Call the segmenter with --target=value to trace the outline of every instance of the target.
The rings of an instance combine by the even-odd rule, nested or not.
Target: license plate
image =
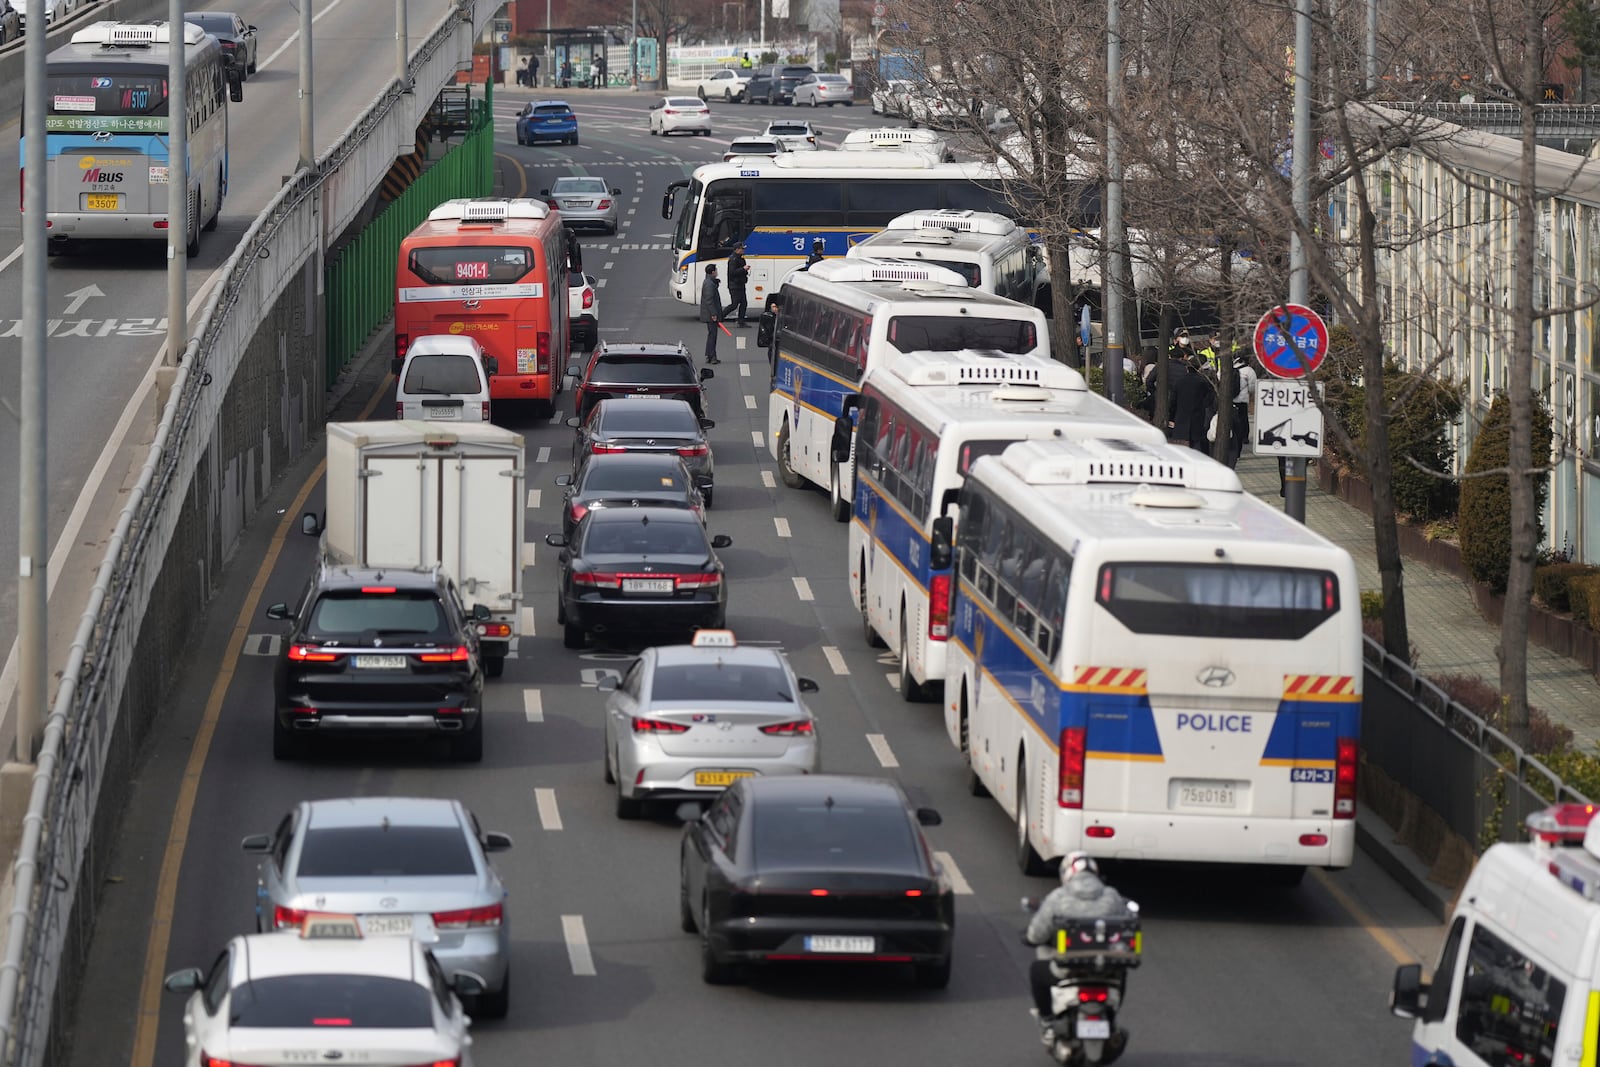
[[[364,669],[403,669],[407,664],[406,656],[399,655],[356,655],[354,659],[354,667]]]
[[[622,592],[627,593],[654,594],[671,594],[674,590],[674,581],[670,578],[659,579],[651,578],[647,579],[622,579]]]
[[[368,936],[396,936],[411,937],[414,931],[412,915],[369,915],[362,917],[361,921],[364,934]]]
[[[426,418],[432,420],[459,420],[460,409],[456,408],[447,408],[434,407],[425,409]]]
[[[1180,806],[1230,809],[1235,807],[1237,795],[1234,782],[1190,780],[1176,782],[1177,801]]]
[[[1080,1018],[1076,1024],[1076,1035],[1079,1039],[1104,1040],[1111,1038],[1111,1025],[1109,1020],[1097,1018]]]
[[[86,194],[87,209],[94,211],[114,211],[119,209],[119,196],[115,194]]]
[[[869,954],[875,951],[875,937],[858,937],[831,935],[806,936],[805,943],[806,951],[816,953],[834,953]]]
[[[727,787],[737,780],[753,776],[751,771],[734,771],[720,772],[702,771],[695,773],[695,785],[705,787]]]
[[[564,207],[569,209],[576,208],[588,208],[593,206],[593,202],[585,200],[569,200],[564,202]]]

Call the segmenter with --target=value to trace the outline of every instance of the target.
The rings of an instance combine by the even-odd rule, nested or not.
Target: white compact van
[[[1600,1025],[1600,822],[1595,821],[1596,805],[1565,803],[1528,816],[1531,842],[1494,844],[1480,859],[1461,893],[1431,982],[1422,982],[1420,964],[1399,967],[1389,1001],[1392,1012],[1414,1021],[1410,1062],[1418,1067],[1550,1067],[1557,1064],[1594,1065]]]
[[[396,383],[396,419],[454,422],[490,422],[490,376],[497,371],[495,357],[488,356],[477,342],[470,337],[450,335],[425,335],[411,341]]]

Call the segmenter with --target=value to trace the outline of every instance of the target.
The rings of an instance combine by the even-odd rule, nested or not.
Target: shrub
[[[1590,798],[1600,797],[1600,759],[1594,754],[1568,748],[1540,755],[1541,761],[1567,785]]]
[[[1504,702],[1498,686],[1476,675],[1461,673],[1446,673],[1429,676],[1430,680],[1456,702],[1479,716],[1496,729],[1504,731],[1506,726]],[[1541,709],[1530,707],[1528,751],[1541,756],[1568,748],[1574,739],[1573,731],[1563,724],[1554,721]]]
[[[1510,402],[1503,393],[1497,394],[1475,440],[1465,471],[1480,476],[1463,478],[1460,495],[1459,531],[1463,560],[1473,578],[1488,585],[1496,594],[1504,591],[1510,566],[1511,526],[1509,480],[1505,473],[1481,473],[1507,469],[1509,462]],[[1552,429],[1549,411],[1537,397],[1534,402],[1532,455],[1536,464],[1548,455],[1552,444]],[[1535,523],[1548,495],[1548,478],[1536,476],[1533,481]]]
[[[1572,578],[1568,584],[1569,609],[1577,622],[1592,629],[1600,629],[1600,586],[1600,573]]]
[[[1536,567],[1533,580],[1535,594],[1551,611],[1568,612],[1572,610],[1569,595],[1570,584],[1573,579],[1600,574],[1600,567],[1568,562],[1559,562]]]
[[[1136,412],[1140,403],[1146,398],[1146,391],[1136,369],[1129,369],[1130,363],[1125,361],[1123,374],[1124,388],[1124,403],[1127,408]],[[1104,372],[1101,366],[1091,366],[1083,371],[1089,390],[1104,396]]]
[[[1381,591],[1365,590],[1360,593],[1361,615],[1364,620],[1381,620],[1383,611],[1383,597]]]

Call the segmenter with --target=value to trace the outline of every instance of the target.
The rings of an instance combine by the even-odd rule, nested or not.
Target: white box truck
[[[479,603],[488,608],[491,617],[478,623],[487,676],[498,677],[518,631],[522,593],[524,442],[521,435],[487,423],[445,426],[414,420],[327,424],[326,520],[309,513],[302,521],[303,532],[320,535],[324,557],[350,566],[425,569],[439,566],[454,579],[468,613]]]

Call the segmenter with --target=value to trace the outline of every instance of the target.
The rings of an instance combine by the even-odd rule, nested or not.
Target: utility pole
[[[191,221],[198,236],[200,219],[189,219],[190,208],[187,125],[186,24],[183,19],[186,4],[181,0],[169,0],[168,31],[169,70],[168,75],[168,153],[167,308],[168,323],[164,365],[169,368],[176,368],[187,346],[187,289],[186,282],[188,235]],[[202,207],[197,203],[192,206],[197,217]]]
[[[556,85],[556,72],[554,64],[554,58],[551,29],[551,0],[547,0],[546,5],[546,66],[547,76],[551,79],[550,84]],[[637,9],[635,0],[635,32],[637,29]]]
[[[1296,21],[1293,100],[1293,132],[1291,170],[1291,195],[1294,218],[1290,246],[1290,303],[1306,305],[1309,291],[1307,252],[1302,234],[1310,228],[1310,174],[1313,141],[1311,123],[1313,0],[1295,0]],[[1307,460],[1299,456],[1279,461],[1287,463],[1284,481],[1285,512],[1297,521],[1305,522]]]
[[[632,0],[632,35],[630,41],[630,80],[632,87],[636,92],[638,86],[638,0]]]
[[[19,672],[15,758],[21,764],[32,764],[46,702],[48,557],[47,534],[47,402],[46,355],[47,341],[46,128],[46,56],[48,48],[42,12],[35,15],[37,30],[25,36],[24,149],[22,344],[19,408],[19,447],[18,634]]]
[[[1122,285],[1126,238],[1122,207],[1122,167],[1120,159],[1121,53],[1119,0],[1107,0],[1107,126],[1105,147],[1107,174],[1105,199],[1107,255],[1104,278],[1105,305],[1103,314],[1105,342],[1102,361],[1103,389],[1107,398],[1120,405],[1123,401],[1123,298]]]
[[[298,48],[299,70],[299,165],[301,169],[312,169],[315,165],[315,156],[313,122],[312,19],[311,5],[313,0],[299,0],[299,33]]]
[[[395,0],[396,48],[396,77],[403,92],[410,91],[408,44],[408,33],[406,0]]]
[[[1378,78],[1377,40],[1378,34],[1378,0],[1366,0],[1366,36],[1365,45],[1366,87],[1369,92],[1376,90]]]

